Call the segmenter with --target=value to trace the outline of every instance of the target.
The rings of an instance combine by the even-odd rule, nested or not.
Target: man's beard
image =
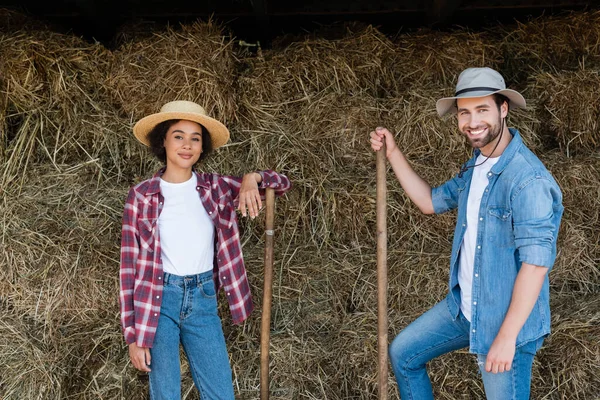
[[[492,125],[484,124],[488,130],[488,134],[482,138],[478,138],[472,139],[468,133],[462,132],[469,142],[472,147],[480,149],[484,147],[495,140],[500,134],[503,128],[501,118],[498,119],[498,124]]]

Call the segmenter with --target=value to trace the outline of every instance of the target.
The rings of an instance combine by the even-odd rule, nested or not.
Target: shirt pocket
[[[502,247],[514,247],[514,238],[512,214],[512,210],[509,208],[497,206],[489,206],[488,211],[489,216],[487,230],[489,233],[490,241],[495,245]]]
[[[222,230],[228,230],[232,229],[234,222],[236,218],[236,213],[234,205],[230,193],[227,193],[218,198],[216,203],[217,219],[217,227]]]
[[[152,218],[148,219],[138,219],[138,229],[140,241],[140,250],[153,252],[154,248],[154,240],[156,225],[156,219]]]

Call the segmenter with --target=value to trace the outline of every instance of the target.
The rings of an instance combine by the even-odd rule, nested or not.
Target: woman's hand
[[[129,353],[130,359],[134,367],[140,371],[145,372],[151,372],[149,366],[151,362],[151,357],[150,353],[149,348],[144,347],[140,347],[134,342],[129,345]]]
[[[244,175],[239,193],[239,209],[244,217],[249,216],[253,219],[257,216],[262,206],[258,185],[262,180],[261,174],[254,172]]]

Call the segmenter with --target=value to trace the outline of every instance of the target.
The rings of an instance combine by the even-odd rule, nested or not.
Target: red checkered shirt
[[[159,231],[157,222],[162,209],[164,199],[160,191],[160,177],[165,169],[161,169],[153,177],[131,188],[125,204],[122,229],[120,275],[120,305],[122,329],[127,345],[136,342],[139,347],[152,347],[160,313],[163,287],[163,272]],[[253,308],[250,291],[243,259],[236,213],[242,178],[205,173],[197,174],[197,190],[203,205],[212,219],[216,229],[214,275],[217,291],[221,286],[226,293],[233,321],[237,324],[242,323],[249,315]],[[263,179],[259,187],[262,196],[266,187],[273,187],[278,196],[291,189],[291,183],[286,176],[269,170],[259,172]]]

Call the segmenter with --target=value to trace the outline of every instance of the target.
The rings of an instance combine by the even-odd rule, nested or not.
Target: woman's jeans
[[[181,399],[181,375],[179,351],[181,343],[188,359],[193,380],[203,400],[221,399],[234,400],[231,369],[220,319],[217,312],[216,294],[212,270],[204,273],[185,277],[164,273],[164,281],[163,298],[158,325],[152,349],[150,349],[151,359],[149,378],[150,398],[154,400]]]
[[[469,339],[470,323],[461,312],[455,321],[447,308],[446,300],[443,300],[406,327],[394,340],[389,348],[390,360],[396,377],[402,400],[424,400],[433,399],[431,383],[426,370],[426,363],[436,357],[454,350],[469,347]],[[486,372],[485,367],[486,355],[477,355],[478,366],[482,376],[487,400],[520,400],[529,399],[532,366],[535,353],[542,346],[543,338],[517,348],[510,371],[495,374]]]

